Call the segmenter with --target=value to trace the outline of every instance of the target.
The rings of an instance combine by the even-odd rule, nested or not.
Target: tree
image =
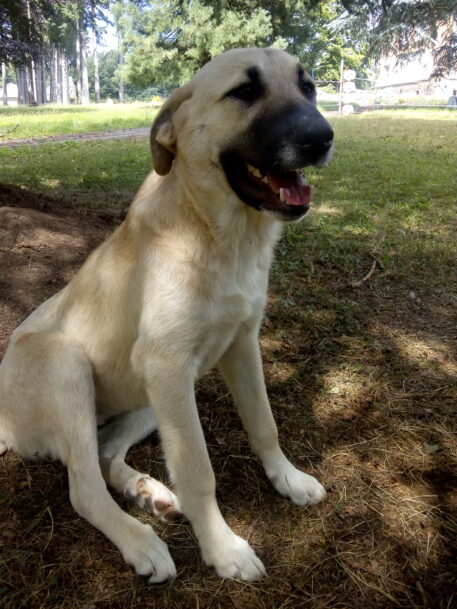
[[[50,73],[51,92],[50,97],[52,101],[58,101],[56,93],[58,84],[62,93],[68,92],[68,84],[57,83],[57,78],[66,77],[68,70],[68,61],[62,49],[65,45],[64,34],[71,11],[72,0],[7,0],[0,4],[0,54],[10,66],[15,67],[19,99],[19,103],[27,103],[38,104],[48,101],[46,83]]]
[[[106,52],[98,54],[99,80],[99,94],[101,99],[112,98],[117,97],[119,86],[119,79],[117,75],[118,63],[118,54],[117,50],[112,49]],[[90,57],[88,63],[88,72],[90,89],[95,91],[95,69],[93,57]]]
[[[7,75],[7,69],[6,65],[3,61],[1,64],[2,87],[3,91],[2,100],[3,105],[8,105],[7,92],[7,86],[8,82]]]
[[[338,79],[341,58],[345,59],[346,66],[360,68],[364,55],[363,45],[356,45],[343,34],[332,32],[327,25],[342,12],[341,2],[334,0],[196,0],[189,2],[182,0],[157,0],[153,2],[138,0],[117,0],[113,8],[118,28],[121,33],[125,55],[125,68],[123,72],[129,82],[142,87],[154,83],[178,84],[188,79],[192,74],[212,57],[229,48],[240,46],[273,46],[284,48],[298,57],[307,68],[323,79]]]
[[[164,84],[177,84],[189,79],[192,74],[212,57],[233,46],[248,46],[265,43],[272,30],[266,10],[260,8],[252,10],[249,20],[222,5],[220,9],[207,6],[197,0],[190,2],[182,2],[178,0],[160,1],[149,3],[149,8],[138,2],[132,3],[119,2],[112,8],[117,18],[125,52],[125,74],[128,80],[138,86],[145,86],[158,81]]]
[[[340,80],[340,60],[344,60],[346,67],[361,70],[365,58],[366,44],[350,38],[343,32],[332,31],[331,24],[339,15],[342,9],[340,2],[328,0],[317,3],[310,2],[307,6],[295,1],[295,7],[291,6],[290,2],[286,3],[291,13],[283,26],[282,35],[288,42],[286,50],[299,58],[302,64],[316,79],[334,81]]]
[[[389,53],[395,53],[399,59],[422,52],[425,48],[432,49],[435,61],[434,76],[444,75],[457,68],[457,0],[420,0],[413,2],[406,0],[340,0],[346,12],[340,18],[340,26],[355,34],[364,36],[369,46],[369,54],[375,57]]]
[[[89,35],[91,31],[94,49],[99,35],[101,22],[106,19],[103,10],[109,6],[109,0],[4,0],[0,4],[0,61],[14,67],[16,72],[20,103],[41,103],[47,101],[47,84],[49,83],[50,101],[60,103],[69,103],[70,81],[72,76],[76,77],[79,102],[89,103],[89,96],[87,70],[87,50]]]
[[[45,34],[43,27],[48,20],[55,19],[67,0],[4,0],[0,5],[0,62],[17,65],[27,63],[32,55],[35,59],[40,53],[40,48],[44,40]]]
[[[99,69],[98,56],[97,52],[97,48],[99,37],[99,29],[97,21],[96,10],[96,4],[95,0],[91,0],[90,7],[92,33],[93,53],[94,77],[95,102],[100,103],[100,92]]]

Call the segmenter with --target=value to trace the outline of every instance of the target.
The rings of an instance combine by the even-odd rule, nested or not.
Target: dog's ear
[[[191,97],[192,93],[191,83],[189,83],[174,91],[170,98],[165,102],[153,123],[150,134],[150,145],[152,158],[155,171],[160,175],[165,175],[170,171],[177,149],[177,137],[172,120],[173,115],[182,103]]]

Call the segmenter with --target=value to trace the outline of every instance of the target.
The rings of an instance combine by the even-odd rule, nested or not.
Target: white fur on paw
[[[138,477],[132,477],[127,483],[124,488],[124,495],[129,499],[135,502],[139,507],[144,508],[163,520],[172,520],[182,515],[176,495],[169,490],[160,482],[147,475],[142,475]]]
[[[167,545],[157,536],[149,525],[137,523],[141,528],[136,529],[133,535],[125,540],[122,550],[123,557],[127,564],[133,566],[138,575],[149,576],[148,583],[161,583],[176,577],[176,569],[173,561],[169,553]]]
[[[215,568],[218,575],[224,578],[241,579],[247,581],[255,581],[260,579],[266,575],[265,567],[250,546],[247,541],[238,536],[229,529],[221,539],[209,541],[206,548],[202,547],[202,555],[203,559],[206,564]]]
[[[313,505],[317,504],[326,498],[327,494],[324,487],[313,477],[299,470],[288,462],[281,463],[275,467],[269,467],[266,472],[276,490],[283,496],[288,497],[297,505],[304,506],[309,504]]]

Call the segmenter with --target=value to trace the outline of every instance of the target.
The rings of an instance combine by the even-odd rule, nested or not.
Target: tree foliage
[[[457,68],[457,0],[418,0],[413,2],[409,0],[341,0],[346,12],[339,21],[340,26],[350,32],[353,38],[358,34],[364,37],[368,44],[368,54],[373,57],[378,57],[382,54],[394,53],[401,59],[421,52],[427,48],[433,51],[435,62],[434,76],[441,76]]]
[[[26,63],[31,56],[37,57],[40,53],[40,48],[46,36],[46,24],[59,19],[61,12],[65,8],[66,0],[4,0],[0,4],[0,62],[11,63],[16,65]]]
[[[327,25],[342,11],[340,2],[329,0],[268,0],[195,0],[188,2],[181,0],[155,0],[147,2],[140,0],[117,0],[113,8],[125,51],[125,77],[137,86],[144,86],[154,82],[179,83],[185,81],[200,67],[214,56],[229,48],[244,46],[276,46],[287,50],[300,58],[306,67],[322,79],[337,79],[341,57],[350,67],[359,68],[363,58],[363,45],[354,44],[341,33],[332,32]]]
[[[101,99],[113,98],[117,97],[119,86],[119,79],[117,74],[118,68],[118,54],[117,50],[112,49],[99,54],[99,73],[100,95]],[[95,81],[94,66],[93,57],[90,57],[88,61],[88,68],[90,88],[93,92]]]
[[[132,3],[118,3],[113,10],[118,17],[118,26],[121,31],[126,53],[125,73],[128,80],[138,86],[145,86],[153,82],[159,82],[177,84],[186,80],[200,67],[215,55],[235,46],[250,46],[264,43],[271,33],[271,27],[266,10],[259,8],[253,10],[248,21],[241,15],[224,7],[217,8],[203,3],[198,0],[184,3],[176,0],[150,2],[147,7]]]
[[[286,49],[297,57],[314,77],[321,80],[338,80],[341,60],[348,66],[361,72],[367,63],[385,53],[394,53],[401,58],[429,47],[433,49],[436,64],[435,75],[442,75],[456,67],[457,59],[457,0],[144,0],[2,0],[0,4],[0,61],[20,68],[23,80],[31,93],[23,98],[32,103],[40,97],[46,100],[46,86],[37,98],[34,91],[41,80],[68,91],[68,73],[78,82],[78,100],[88,100],[86,69],[87,51],[90,31],[93,50],[102,30],[101,24],[110,8],[121,49],[99,59],[109,70],[100,77],[106,83],[100,96],[114,96],[118,86],[120,99],[126,79],[128,89],[177,85],[190,78],[192,74],[214,56],[229,48],[244,46],[274,46]],[[93,85],[97,90],[97,55],[92,54],[95,61]],[[67,85],[59,85],[65,71]],[[51,99],[58,102],[58,95],[51,93]]]

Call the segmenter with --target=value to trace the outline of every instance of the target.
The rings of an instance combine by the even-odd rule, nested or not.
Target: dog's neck
[[[282,223],[267,213],[255,210],[241,202],[224,184],[224,189],[210,181],[193,180],[191,175],[185,182],[181,177],[177,167],[173,167],[168,175],[161,177],[153,172],[148,176],[139,191],[130,209],[129,216],[138,219],[141,225],[148,226],[153,230],[174,229],[179,230],[185,216],[185,225],[188,229],[190,219],[196,234],[201,232],[207,240],[210,234],[215,244],[219,244],[225,251],[241,247],[243,242],[254,240],[261,248],[266,247],[273,248],[280,236]],[[201,187],[202,182],[206,187]]]

